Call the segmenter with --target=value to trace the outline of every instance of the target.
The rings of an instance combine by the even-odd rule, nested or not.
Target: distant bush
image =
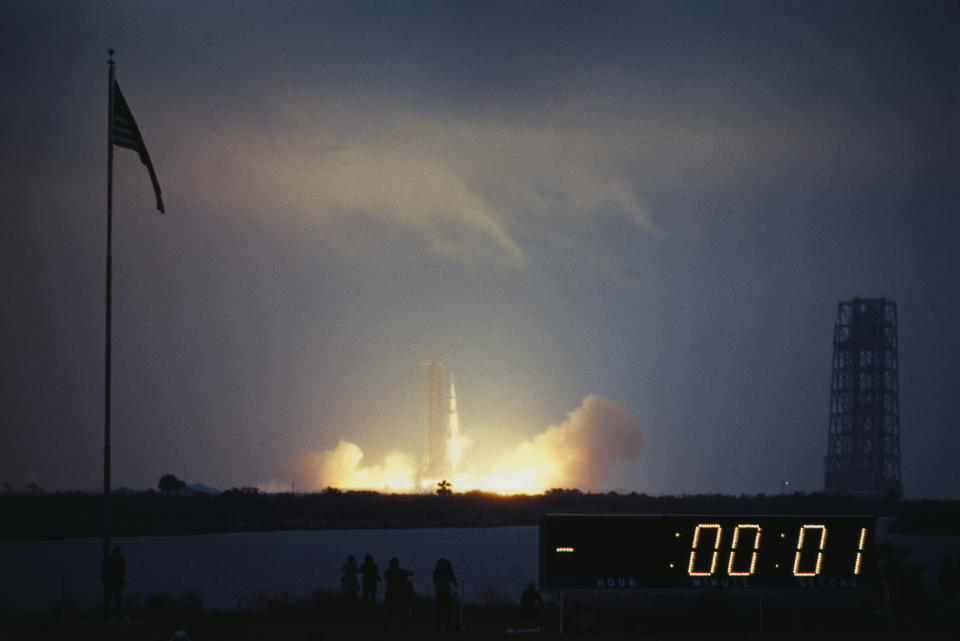
[[[163,474],[158,481],[158,489],[164,493],[176,493],[180,492],[186,488],[186,482],[171,474]]]
[[[260,591],[239,600],[237,604],[237,609],[243,612],[261,613],[276,612],[287,609],[289,604],[289,597],[287,592],[274,593],[265,591]]]
[[[245,487],[233,487],[228,489],[221,494],[224,496],[230,497],[243,496],[241,497],[259,496],[266,495],[259,487],[243,486]]]
[[[174,596],[166,593],[150,593],[144,600],[144,606],[149,610],[156,612],[199,612],[203,610],[202,599],[197,593],[192,592],[188,592],[178,596]]]
[[[500,591],[492,588],[484,588],[479,594],[478,600],[483,607],[494,609],[499,609],[511,607],[515,606],[515,601]]]
[[[80,609],[77,596],[73,591],[66,583],[64,578],[64,582],[59,593],[54,598],[51,602],[50,609],[53,614],[60,616],[72,615]]]

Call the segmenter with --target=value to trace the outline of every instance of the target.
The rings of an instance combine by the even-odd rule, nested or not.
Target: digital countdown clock
[[[662,588],[726,589],[784,588],[851,589],[869,587],[873,582],[874,519],[870,517],[836,516],[709,515],[695,516],[613,515],[547,515],[541,519],[539,531],[540,589],[597,589]]]

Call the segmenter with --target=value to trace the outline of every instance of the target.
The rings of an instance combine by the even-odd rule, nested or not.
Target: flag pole
[[[104,425],[103,488],[104,512],[103,553],[104,560],[109,554],[111,527],[111,485],[110,481],[111,463],[111,446],[110,442],[111,420],[111,368],[112,282],[112,189],[113,159],[115,75],[114,51],[111,47],[108,51],[110,57],[108,64],[108,149],[107,172],[107,232],[106,255],[106,300],[105,323],[105,392]]]

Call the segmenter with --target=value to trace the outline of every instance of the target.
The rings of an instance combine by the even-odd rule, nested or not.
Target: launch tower
[[[896,304],[883,298],[856,298],[852,301],[839,303],[833,337],[833,365],[828,443],[825,459],[825,492],[830,493],[848,493],[867,498],[880,498],[891,493],[899,497],[903,495],[900,462],[899,401]]]
[[[426,412],[426,440],[424,454],[421,467],[421,477],[429,479],[437,478],[444,473],[446,441],[444,431],[444,420],[442,384],[442,364],[434,359],[420,363],[425,367]]]

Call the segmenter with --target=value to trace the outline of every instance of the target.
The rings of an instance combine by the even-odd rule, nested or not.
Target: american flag
[[[153,166],[141,134],[130,109],[125,100],[118,84],[114,82],[113,135],[113,144],[122,147],[131,149],[137,152],[142,163],[147,167],[154,188],[157,209],[164,213],[164,208],[159,183]]]

